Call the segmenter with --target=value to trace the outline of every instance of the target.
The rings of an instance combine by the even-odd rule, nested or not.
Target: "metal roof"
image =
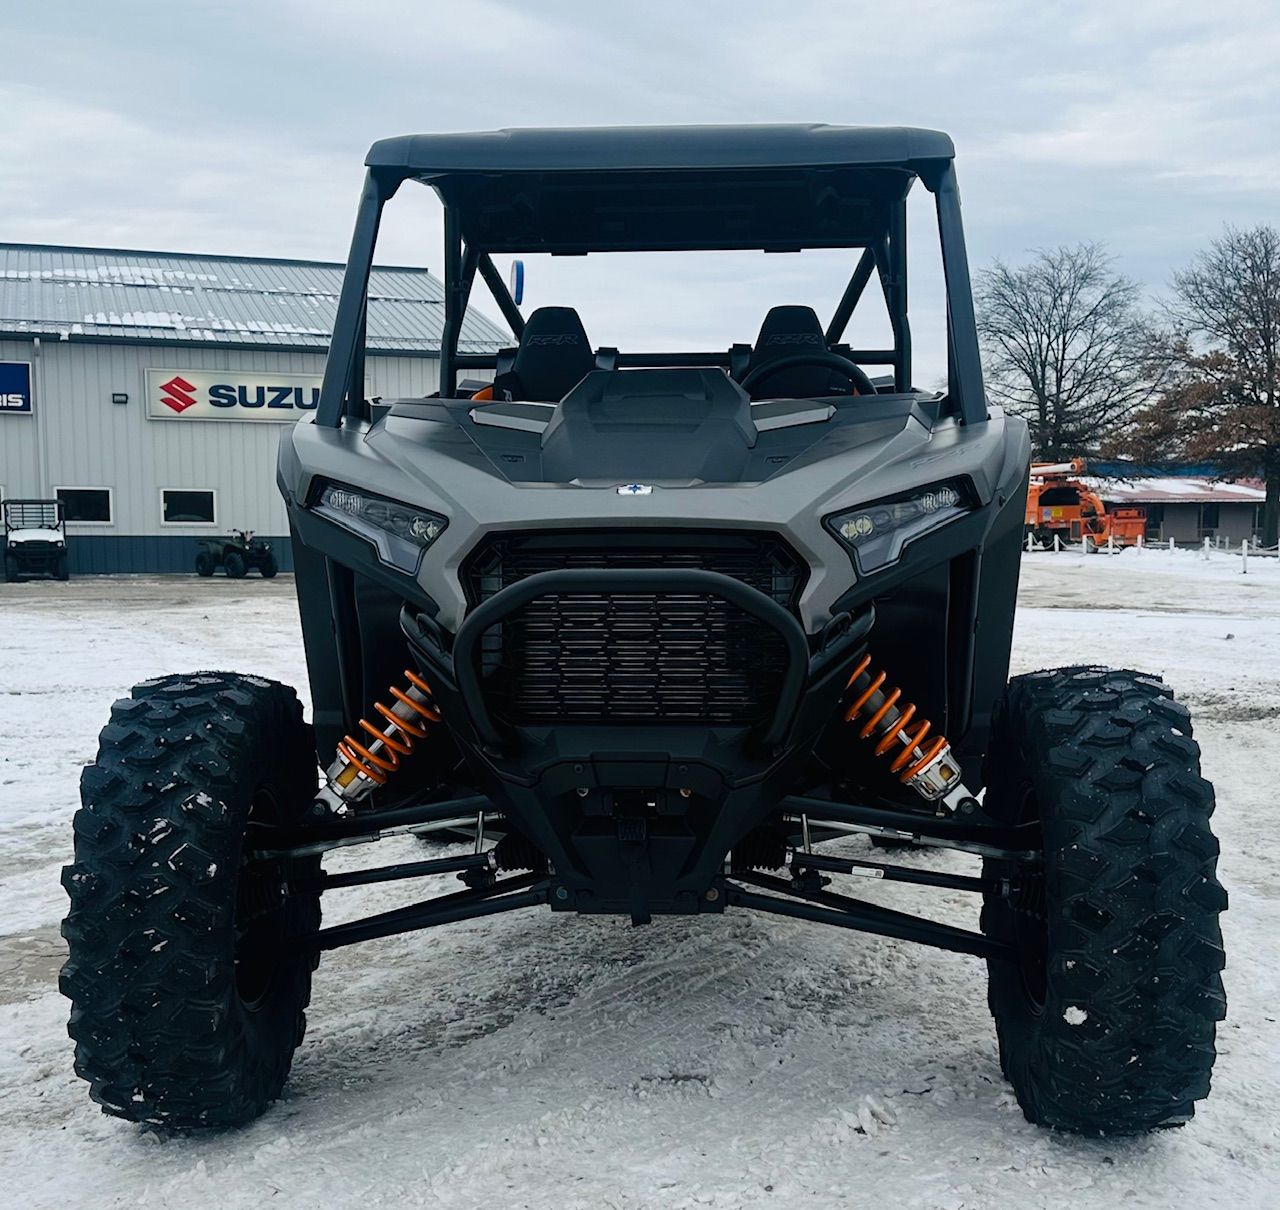
[[[176,253],[0,243],[0,337],[43,337],[95,342],[120,341],[312,350],[328,348],[345,266],[337,263]],[[422,268],[374,266],[370,277],[367,346],[371,352],[437,356],[442,338],[444,287]],[[483,353],[511,343],[510,335],[474,310],[465,319],[459,343],[460,351]]]
[[[1260,481],[1249,480],[1233,482],[1186,476],[1148,477],[1132,479],[1115,479],[1086,476],[1081,479],[1106,501],[1122,505],[1129,503],[1170,504],[1221,504],[1226,503],[1257,504],[1265,501],[1265,490]]]
[[[836,126],[823,124],[776,124],[768,125],[710,125],[516,129],[468,133],[408,135],[380,140],[372,146],[365,163],[375,169],[402,169],[405,175],[533,171],[652,171],[911,165],[921,161],[952,160],[955,151],[950,137],[938,131],[903,127]]]

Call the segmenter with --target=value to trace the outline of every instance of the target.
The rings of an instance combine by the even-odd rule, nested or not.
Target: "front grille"
[[[696,594],[561,594],[540,597],[486,632],[481,641],[481,670],[487,702],[494,713],[513,723],[581,722],[696,722],[739,725],[753,723],[771,713],[786,662],[786,649],[778,633],[720,598]],[[751,585],[793,612],[805,580],[805,567],[787,545],[774,535],[696,532],[596,531],[553,535],[492,535],[464,565],[463,578],[472,606],[533,573],[559,569],[616,568],[703,569],[722,573]]]

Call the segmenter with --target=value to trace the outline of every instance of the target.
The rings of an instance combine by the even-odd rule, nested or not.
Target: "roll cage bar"
[[[856,363],[892,367],[895,391],[910,390],[912,353],[907,284],[906,198],[916,178],[935,196],[947,300],[948,392],[957,420],[971,425],[987,418],[959,194],[949,138],[936,132],[846,127],[691,128],[586,131],[503,131],[492,135],[416,136],[377,143],[370,151],[315,422],[337,428],[346,417],[369,419],[364,393],[367,292],[382,210],[406,178],[433,185],[444,204],[444,319],[440,357],[440,394],[452,396],[461,369],[496,367],[496,354],[459,351],[462,325],[477,273],[518,340],[525,321],[492,259],[492,251],[533,250],[572,255],[594,250],[754,248],[788,251],[812,246],[862,249],[824,333],[828,346],[837,346],[874,273],[879,278],[894,340],[893,348],[841,350]],[[606,239],[607,226],[592,209],[591,185],[598,181],[689,180],[693,171],[702,184],[684,190],[685,208],[640,215],[636,236]],[[683,235],[678,223],[697,213],[699,189],[737,181],[746,200],[762,199],[750,218],[756,225],[744,237]],[[869,199],[879,221],[855,231],[859,216],[844,197],[839,229],[832,228],[830,198],[804,178],[808,171],[823,182],[844,171],[865,182],[883,178],[893,192]],[[511,202],[522,188],[543,189],[548,210],[567,196],[597,223],[585,242],[557,234],[564,212],[530,216]],[[619,353],[618,367],[731,365],[729,352]],[[780,178],[802,183],[800,212],[768,209],[768,190]],[[769,145],[754,157],[734,143],[733,162],[724,162],[727,137],[749,138],[757,129]],[[631,154],[623,163],[608,157],[620,140]],[[488,140],[503,136],[497,155]],[[794,235],[796,222],[813,235]]]

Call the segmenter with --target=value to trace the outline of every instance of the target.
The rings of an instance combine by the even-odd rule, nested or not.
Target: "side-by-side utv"
[[[11,582],[45,576],[65,581],[70,578],[64,503],[58,499],[9,499],[0,503],[0,515],[3,521],[3,560],[4,580]]]
[[[1187,1120],[1207,1092],[1224,1001],[1213,802],[1187,712],[1155,675],[1082,665],[1007,679],[1030,457],[1026,425],[985,402],[951,141],[937,131],[818,126],[518,131],[395,138],[373,145],[317,412],[283,436],[277,477],[289,514],[314,719],[308,726],[292,688],[251,675],[207,671],[149,680],[115,705],[95,762],[84,770],[64,933],[77,1069],[107,1112],[172,1129],[244,1123],[279,1095],[298,1044],[319,955],[354,942],[519,909],[618,915],[640,925],[657,915],[751,910],[921,943],[985,959],[1003,1068],[1029,1120],[1068,1130],[1127,1134]],[[571,307],[518,310],[492,258],[519,253],[849,249],[849,283],[826,319],[787,301],[766,311],[754,340],[720,351],[665,353],[594,347]],[[400,188],[428,184],[443,201],[445,301],[439,396],[369,402],[364,388],[367,287],[381,211]],[[948,303],[945,388],[915,388],[907,301],[906,200],[914,188],[934,198]],[[457,873],[459,889],[390,911],[322,928],[322,894],[444,872]],[[982,917],[971,929],[891,910],[847,891],[866,877],[972,893]],[[446,832],[471,825],[475,851],[424,850],[420,860],[326,874],[325,852],[394,834]],[[827,842],[850,833],[977,854],[982,870],[963,875]],[[477,277],[514,333],[513,347],[493,354],[459,349],[459,331]],[[850,347],[844,332],[870,287],[888,310],[892,347]]]

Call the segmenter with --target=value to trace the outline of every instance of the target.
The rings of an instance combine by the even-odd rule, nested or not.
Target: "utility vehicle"
[[[317,411],[283,435],[277,475],[289,512],[314,722],[307,726],[292,688],[247,674],[207,671],[149,680],[116,706],[82,782],[62,990],[71,998],[77,1069],[107,1112],[173,1129],[247,1121],[279,1094],[303,1030],[313,971],[321,953],[356,942],[519,909],[615,914],[641,925],[656,915],[754,911],[921,943],[984,959],[1003,1068],[1028,1119],[1070,1131],[1128,1133],[1186,1120],[1207,1092],[1224,997],[1212,801],[1187,713],[1156,676],[1085,665],[1007,678],[1028,474],[1026,425],[985,402],[951,140],[930,130],[774,125],[770,127],[507,131],[394,138],[373,145]],[[517,309],[492,258],[506,254],[848,248],[850,275],[824,326],[806,306],[773,306],[750,345],[679,353],[593,348],[572,308]],[[381,210],[400,187],[430,185],[444,202],[444,309],[438,397],[367,401],[363,344],[368,282]],[[946,385],[914,388],[906,277],[906,198],[925,189],[935,203],[947,297]],[[323,853],[390,835],[454,829],[471,820],[476,850],[326,874]],[[322,893],[455,872],[461,888],[393,910],[321,928]],[[982,913],[977,928],[907,914],[847,893],[866,877],[972,894]],[[501,353],[458,348],[461,323],[476,280],[484,282],[516,340]],[[855,833],[978,855],[980,873],[895,864],[841,838]],[[874,280],[888,310],[891,345],[853,348],[843,340],[852,313]],[[463,370],[494,379],[471,397],[458,384]],[[856,1036],[831,1061],[857,1064]]]
[[[5,579],[10,582],[38,576],[48,576],[64,581],[70,578],[64,505],[59,499],[11,499],[4,501],[0,508],[3,518]]]
[[[199,539],[194,568],[200,577],[210,577],[221,567],[229,578],[243,578],[249,570],[258,570],[263,578],[273,578],[278,572],[278,561],[270,543],[255,536],[252,531],[233,530],[225,537]]]
[[[1046,549],[1055,549],[1055,540],[1086,543],[1086,549],[1096,549],[1103,546],[1135,546],[1146,530],[1146,514],[1144,509],[1132,507],[1109,510],[1100,495],[1081,478],[1088,468],[1084,458],[1075,458],[1068,461],[1056,463],[1035,463],[1031,465],[1024,531],[1028,547],[1037,542]]]

